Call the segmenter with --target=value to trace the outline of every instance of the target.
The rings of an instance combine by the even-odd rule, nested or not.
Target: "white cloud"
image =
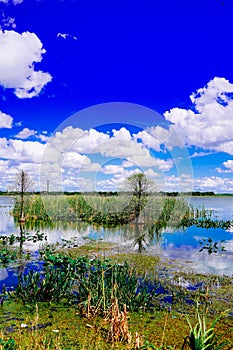
[[[210,150],[221,151],[231,154],[233,154],[233,125],[232,121],[233,109],[233,99],[232,101],[233,85],[227,79],[217,77],[212,80],[203,88],[198,90],[190,96],[194,106],[195,111],[188,109],[174,108],[164,113],[166,120],[172,123],[168,131],[161,130],[159,131],[168,136],[168,144],[174,147],[174,141],[171,136],[173,129],[181,135],[183,135],[184,142],[188,146],[194,146]],[[153,130],[158,134],[158,126]],[[165,138],[161,137],[159,138],[162,140]],[[171,141],[169,144],[169,137]]]
[[[173,191],[184,192],[188,192],[192,191],[193,187],[193,180],[191,176],[190,175],[182,174],[179,176],[173,175],[169,176],[165,176],[163,180],[164,182],[164,184],[162,190],[164,191],[168,191],[172,192]]]
[[[35,130],[32,130],[28,128],[24,128],[23,130],[18,133],[15,137],[21,139],[26,139],[31,136],[33,136],[37,133],[36,132]]]
[[[222,193],[233,193],[233,179],[231,178],[224,178],[216,176],[212,176],[210,177],[206,176],[206,177],[194,179],[194,189],[198,191],[212,191]]]
[[[15,5],[19,4],[23,2],[23,0],[0,0],[0,2],[2,2],[6,4],[11,3],[13,3]]]
[[[94,186],[98,181],[97,188],[101,184],[104,188],[108,187],[117,188],[125,181],[125,179],[136,171],[145,171],[151,168],[150,175],[156,176],[157,172],[163,177],[162,172],[170,170],[173,166],[173,162],[171,159],[165,160],[156,158],[151,154],[149,149],[143,145],[141,141],[130,134],[129,130],[122,128],[118,130],[112,129],[112,136],[98,131],[94,129],[86,130],[69,126],[63,130],[55,133],[55,135],[48,140],[42,162],[41,175],[42,182],[44,183],[49,173],[53,173],[54,183],[56,182],[58,189],[65,185],[64,180],[73,179],[80,177],[84,178],[83,171],[89,182],[89,189],[91,181]]]
[[[0,30],[7,29],[5,28],[11,29],[15,29],[15,27],[16,29],[15,18],[9,16],[7,17],[6,17],[3,12],[2,14],[2,18],[0,20]]]
[[[6,88],[13,88],[15,95],[19,98],[30,98],[36,96],[38,96],[44,86],[52,80],[51,74],[40,71],[34,71],[34,63],[39,63],[42,59],[42,55],[46,52],[43,48],[43,46],[39,38],[33,33],[25,32],[20,34],[12,30],[4,32],[0,31],[0,49],[1,53],[0,58],[0,85]]]
[[[223,167],[224,165],[225,169],[220,168],[216,168],[216,170],[220,173],[232,173],[233,171],[233,160],[229,160],[225,162],[223,162]]]
[[[41,140],[43,142],[49,142],[50,138],[49,136],[48,136],[44,133],[40,134],[38,134],[36,135],[37,139]]]
[[[62,168],[71,168],[80,170],[85,171],[83,170],[93,171],[97,171],[100,167],[98,164],[92,163],[90,159],[85,155],[82,155],[78,153],[74,152],[69,152],[64,154],[63,155]]]
[[[102,170],[103,170],[103,173],[108,174],[116,174],[120,173],[121,174],[125,171],[124,167],[120,165],[121,166],[117,165],[105,165]]]
[[[213,152],[194,152],[190,157],[191,158],[193,158],[204,157],[215,153]]]
[[[170,128],[164,128],[160,126],[153,126],[141,132],[140,132],[136,135],[133,136],[136,138],[141,139],[142,142],[146,147],[155,149],[157,151],[163,151],[161,152],[171,151],[175,146],[179,146],[180,148],[184,148],[185,146],[185,134],[180,132],[175,126],[170,126]]]
[[[171,169],[174,163],[170,160],[165,160],[156,158],[151,155],[149,149],[144,146],[144,144],[137,142],[137,138],[134,134],[133,138],[128,131],[124,127],[119,130],[113,132],[113,137],[103,144],[99,145],[98,150],[106,157],[120,158],[126,160],[135,166],[144,167],[158,167],[160,170],[167,171]]]
[[[18,163],[22,162],[41,163],[42,157],[45,149],[45,145],[38,142],[27,141],[19,140],[9,140],[9,141],[5,138],[0,138],[0,157],[1,159],[5,159],[12,160]]]
[[[6,128],[11,129],[12,127],[13,118],[11,116],[4,113],[0,111],[0,128]]]
[[[51,147],[61,152],[74,151],[83,154],[97,153],[99,145],[109,140],[109,136],[103,133],[97,131],[93,129],[88,130],[83,130],[79,128],[74,128],[70,126],[66,128],[61,132],[56,132],[54,136],[50,139],[50,147]]]
[[[61,132],[57,132],[48,144],[48,151],[46,156],[47,160],[51,159],[52,162],[56,162],[59,158],[58,154],[69,152],[72,152],[80,154],[96,154],[100,153],[103,157],[126,160],[130,162],[135,166],[148,167],[153,166],[157,167],[161,170],[166,171],[171,169],[174,163],[170,160],[157,159],[151,155],[149,150],[141,143],[137,142],[136,137],[132,137],[126,128],[122,128],[119,130],[113,130],[113,136],[111,137],[104,133],[96,131],[95,129],[85,130],[69,126]],[[55,156],[54,151],[58,152],[56,158]],[[51,151],[51,156],[48,155]]]
[[[61,38],[65,39],[69,38],[75,40],[77,40],[77,37],[73,35],[66,33],[58,33],[57,36],[57,38],[61,37]]]
[[[233,171],[233,160],[229,160],[225,162],[223,162],[223,164],[224,166],[229,169]]]
[[[163,142],[156,137],[156,136],[151,133],[150,129],[146,130],[144,130],[133,135],[136,140],[141,140],[146,147],[152,148],[156,150],[156,151],[160,151],[161,149],[160,147]]]

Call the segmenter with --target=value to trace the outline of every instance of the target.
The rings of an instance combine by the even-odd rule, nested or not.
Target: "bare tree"
[[[15,176],[12,187],[11,189],[15,192],[18,193],[20,197],[19,204],[19,216],[20,236],[19,242],[20,244],[19,251],[20,255],[22,254],[23,250],[24,234],[25,214],[24,209],[25,211],[25,197],[26,193],[32,191],[33,185],[33,183],[28,173],[23,170],[22,170]]]
[[[24,221],[24,214],[25,194],[30,191],[31,191],[33,187],[33,183],[28,173],[23,170],[21,170],[16,176],[14,182],[13,188],[15,191],[15,192],[19,193],[20,197],[20,216],[19,216],[21,221]]]

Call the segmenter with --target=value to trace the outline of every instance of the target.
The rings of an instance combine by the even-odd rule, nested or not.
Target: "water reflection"
[[[75,243],[79,246],[85,244],[88,240],[101,240],[114,243],[119,253],[131,250],[135,250],[143,252],[145,249],[147,254],[157,254],[163,259],[177,259],[198,272],[207,273],[225,274],[229,275],[233,275],[233,232],[232,228],[227,230],[219,228],[213,229],[198,228],[194,226],[182,229],[170,226],[166,227],[151,226],[149,223],[130,223],[119,228],[104,228],[100,226],[93,226],[80,220],[74,221],[59,221],[47,224],[46,222],[40,223],[32,220],[25,223],[25,227],[16,227],[13,218],[10,214],[13,204],[13,199],[8,197],[0,197],[0,234],[5,235],[10,235],[14,233],[22,234],[21,230],[30,231],[32,234],[38,231],[43,232],[47,237],[47,241],[41,241],[34,243],[32,241],[24,243],[24,250],[37,251],[43,244],[60,244],[64,242],[71,241],[75,236]],[[201,207],[205,204],[205,208],[214,210],[214,215],[221,219],[232,219],[233,211],[233,198],[210,197],[208,198],[193,198],[191,203],[197,207]],[[201,239],[212,237],[213,240],[218,241],[225,240],[224,245],[227,252],[209,255],[205,252],[199,253]],[[2,280],[8,271],[1,270]]]
[[[12,210],[14,203],[14,199],[10,197],[6,197],[0,196],[0,234],[5,234],[10,232],[14,232],[15,228],[15,225],[13,217],[10,215],[10,211]]]

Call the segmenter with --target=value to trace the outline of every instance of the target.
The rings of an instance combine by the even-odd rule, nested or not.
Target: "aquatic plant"
[[[4,339],[0,338],[0,349],[5,350],[15,350],[19,347],[16,344],[15,340],[11,338],[10,338],[6,340],[2,340]]]
[[[27,274],[23,274],[20,278],[18,284],[15,289],[12,296],[18,298],[25,303],[30,303],[34,304],[38,302],[43,302],[60,301],[64,299],[68,300],[72,298],[72,294],[71,293],[73,282],[69,275],[64,272],[57,269],[50,269],[45,272],[43,277],[40,272],[32,270]]]
[[[207,328],[206,316],[204,312],[202,316],[197,308],[197,314],[198,322],[193,327],[188,317],[187,319],[190,329],[190,334],[185,338],[183,343],[182,350],[187,346],[191,350],[219,350],[229,344],[229,341],[225,341],[219,342],[224,335],[218,336],[217,335],[215,327],[221,316],[216,317],[209,328]]]
[[[63,254],[53,253],[48,246],[41,254],[44,264],[42,272],[32,270],[27,273],[20,276],[18,283],[12,296],[18,298],[25,303],[34,303],[42,301],[75,301],[79,306],[81,313],[90,316],[96,314],[104,314],[111,307],[113,298],[118,298],[119,307],[127,306],[127,310],[134,311],[141,309],[145,309],[150,308],[154,294],[153,289],[148,290],[146,277],[138,277],[135,270],[129,267],[128,263],[120,264],[112,262],[108,259],[98,258],[92,259],[80,256],[74,259]]]
[[[44,233],[40,233],[39,231],[33,234],[26,232],[21,227],[20,232],[19,234],[11,234],[10,236],[6,236],[4,235],[0,236],[0,263],[6,265],[17,260],[17,259],[21,259],[23,258],[27,260],[30,259],[30,253],[24,254],[23,250],[23,246],[25,242],[32,242],[34,243],[42,241],[47,241],[47,237]],[[18,243],[20,247],[11,247],[14,245]]]
[[[15,261],[17,257],[17,255],[16,251],[11,250],[4,246],[2,247],[0,247],[0,264],[6,265],[10,263]]]
[[[150,349],[159,350],[172,350],[174,349],[170,346],[161,346],[157,347],[153,344],[147,341],[145,341],[144,345],[141,346],[137,349],[142,350],[152,350]]]
[[[144,310],[149,308],[152,304],[153,297],[155,293],[153,289],[149,290],[147,287],[145,277],[140,279],[138,277],[134,269],[130,268],[127,262],[122,265],[110,263],[102,260],[93,260],[87,273],[79,282],[77,290],[78,294],[78,301],[83,312],[87,314],[88,310],[93,314],[102,314],[106,312],[112,304],[112,300],[116,298],[121,309],[126,305],[128,311]]]
[[[226,241],[222,240],[219,242],[214,242],[212,238],[210,237],[206,238],[208,239],[204,239],[199,243],[203,246],[202,247],[199,251],[200,252],[207,250],[209,255],[213,253],[216,253],[220,251],[225,251],[225,247],[221,244],[225,242]]]

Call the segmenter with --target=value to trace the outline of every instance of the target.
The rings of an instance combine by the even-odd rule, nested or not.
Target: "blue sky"
[[[233,193],[233,53],[231,45],[233,13],[233,1],[204,0],[176,1],[143,1],[45,0],[0,0],[0,191],[11,187],[18,170],[25,169],[33,179],[36,189],[43,189],[49,179],[51,189],[72,190],[124,190],[124,179],[135,172],[142,171],[154,181],[156,189],[185,191],[194,190]]]

